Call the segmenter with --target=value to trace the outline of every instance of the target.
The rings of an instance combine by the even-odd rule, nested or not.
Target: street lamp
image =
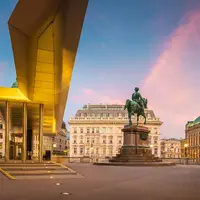
[[[93,151],[94,149],[92,145],[91,144],[90,151],[90,156],[92,160],[93,163]]]
[[[56,148],[57,145],[55,143],[51,146],[53,146],[53,151],[55,154],[54,150],[55,152]]]
[[[152,154],[153,145],[151,144],[150,143],[151,153]]]

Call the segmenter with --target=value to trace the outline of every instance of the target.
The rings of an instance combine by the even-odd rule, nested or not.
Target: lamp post
[[[53,146],[53,153],[56,149],[57,145],[55,143],[51,146]]]
[[[90,148],[90,153],[92,160],[93,163],[93,151],[94,149],[92,144]]]
[[[150,144],[151,152],[153,154],[152,152],[153,146],[154,145]]]

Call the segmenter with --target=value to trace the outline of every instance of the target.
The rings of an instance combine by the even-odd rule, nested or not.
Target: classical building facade
[[[188,157],[187,153],[188,145],[187,140],[184,138],[183,140],[182,137],[180,141],[181,145],[181,158],[183,158]]]
[[[115,156],[119,151],[123,143],[123,133],[121,130],[125,124],[128,124],[128,115],[127,111],[124,111],[124,105],[86,105],[81,109],[77,111],[75,117],[71,117],[68,122],[70,127],[70,157],[78,157],[89,156],[95,159],[99,159],[107,157]],[[149,144],[152,149],[152,153],[159,157],[160,157],[160,128],[162,124],[159,118],[157,118],[152,110],[145,110],[147,118],[147,123],[145,126],[149,127],[150,132],[149,139]],[[133,123],[136,123],[136,119],[133,115]],[[141,116],[140,122],[143,123],[143,119]]]
[[[43,155],[45,155],[46,151],[50,151],[54,154],[64,154],[66,149],[67,143],[67,131],[65,123],[63,121],[61,129],[56,135],[57,136],[43,136]],[[37,157],[38,153],[39,143],[39,141],[37,137],[35,137],[33,141],[33,157]]]
[[[193,121],[189,121],[186,125],[185,128],[185,137],[187,145],[186,150],[188,155],[187,156],[197,162],[200,162],[200,117],[199,117]]]
[[[161,158],[181,158],[181,141],[179,139],[171,138],[169,139],[162,139],[161,142]]]
[[[53,143],[53,153],[58,154],[63,154],[65,153],[67,144],[65,143],[67,143],[67,139],[66,132],[63,130],[62,130],[55,136],[54,136],[52,141]]]

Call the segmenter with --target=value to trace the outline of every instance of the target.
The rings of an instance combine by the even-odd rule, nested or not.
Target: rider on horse
[[[132,124],[131,116],[135,114],[137,114],[137,123],[138,125],[139,117],[139,116],[143,116],[145,120],[144,124],[145,123],[146,125],[146,117],[144,109],[147,109],[147,99],[143,98],[142,97],[140,93],[138,92],[139,90],[138,86],[137,88],[136,86],[135,91],[132,95],[132,100],[128,99],[126,101],[126,105],[125,103],[124,109],[127,109],[128,111],[129,125],[133,125]]]
[[[139,88],[137,87],[135,87],[135,91],[132,95],[132,101],[134,101],[138,103],[142,108],[144,108],[144,104],[143,99],[140,93],[139,92]]]

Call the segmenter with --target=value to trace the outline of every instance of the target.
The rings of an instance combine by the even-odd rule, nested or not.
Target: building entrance
[[[11,160],[21,160],[22,158],[22,154],[23,142],[22,144],[23,139],[22,136],[15,136],[13,133],[11,136],[10,145],[10,149],[9,153],[10,151],[9,158]]]

